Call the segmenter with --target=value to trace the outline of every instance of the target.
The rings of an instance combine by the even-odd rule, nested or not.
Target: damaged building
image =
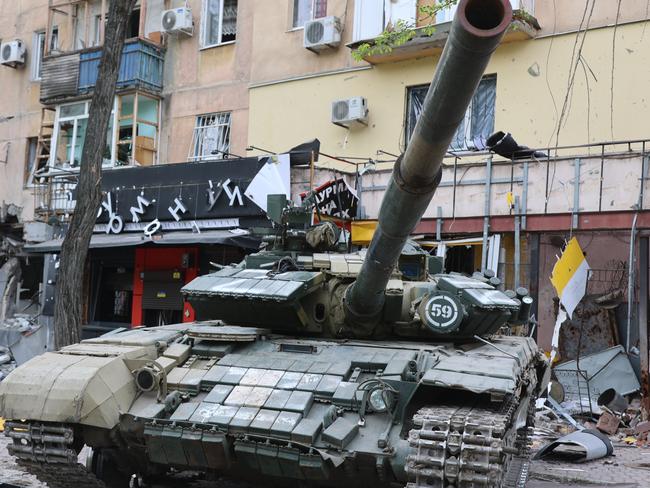
[[[86,321],[95,334],[112,327],[192,318],[185,303],[147,320],[142,296],[162,300],[154,289],[164,283],[177,298],[176,272],[182,271],[183,283],[215,263],[234,262],[251,248],[218,239],[255,223],[229,205],[199,235],[188,222],[209,218],[188,213],[179,222],[168,213],[163,235],[176,235],[173,246],[141,239],[145,221],[134,222],[129,210],[161,187],[155,168],[172,163],[208,164],[215,177],[200,181],[201,200],[209,197],[205,185],[240,178],[235,161],[282,152],[306,140],[320,139],[320,156],[310,168],[291,166],[289,196],[342,179],[358,198],[351,230],[356,243],[368,242],[395,159],[405,149],[416,122],[431,74],[448,37],[454,6],[429,19],[419,8],[435,2],[420,0],[381,2],[370,0],[284,0],[277,2],[141,0],[131,16],[104,155],[107,180],[104,191],[131,227],[106,233],[109,211],[100,218],[89,259]],[[580,355],[622,345],[638,370],[648,371],[647,345],[648,173],[649,134],[641,122],[649,107],[644,93],[650,78],[645,2],[626,0],[597,5],[586,21],[583,3],[515,0],[513,22],[491,61],[443,165],[442,183],[415,236],[429,251],[445,258],[446,270],[468,273],[489,268],[502,278],[506,289],[528,288],[534,298],[535,335],[541,347],[550,352],[559,304],[549,276],[567,240],[577,237],[592,270],[584,301],[575,318],[562,329],[558,351],[562,360],[575,359],[580,334]],[[12,307],[19,314],[29,302],[46,311],[37,320],[47,323],[52,303],[57,246],[74,206],[74,189],[103,39],[107,1],[30,0],[3,6],[0,39],[13,55],[0,66],[0,85],[4,87],[0,115],[0,192],[4,263],[21,261],[21,285],[16,293],[23,305]],[[400,20],[419,29],[412,39],[386,53],[359,49]],[[178,189],[184,180],[182,170],[168,169],[167,185]],[[127,202],[116,187],[137,186]],[[137,237],[139,245],[123,246],[125,236]],[[157,284],[146,293],[142,287],[146,280]],[[171,195],[162,212],[175,203]],[[423,29],[433,21],[435,32]]]

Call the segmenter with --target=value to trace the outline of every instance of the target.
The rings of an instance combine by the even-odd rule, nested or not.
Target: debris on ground
[[[591,429],[583,429],[564,436],[544,446],[535,454],[534,459],[538,459],[547,456],[553,455],[577,462],[582,462],[613,455],[613,446],[609,438],[597,430]]]

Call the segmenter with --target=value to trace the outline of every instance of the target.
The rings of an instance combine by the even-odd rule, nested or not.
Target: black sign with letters
[[[144,167],[129,167],[104,170],[102,178],[102,201],[97,217],[95,231],[118,234],[122,232],[141,231],[150,236],[160,230],[193,230],[246,227],[269,225],[265,211],[244,195],[245,190],[266,162],[266,158],[248,158],[160,165]]]

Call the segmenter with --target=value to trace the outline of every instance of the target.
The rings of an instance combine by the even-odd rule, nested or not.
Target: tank
[[[441,177],[441,162],[491,56],[513,15],[508,0],[461,0],[420,119],[407,149],[396,164],[380,210],[377,229],[368,249],[349,253],[333,223],[308,226],[309,198],[303,208],[293,208],[280,196],[269,197],[269,215],[276,223],[273,235],[265,237],[266,249],[191,281],[181,290],[196,312],[197,322],[118,331],[38,356],[12,372],[0,386],[0,413],[6,418],[5,433],[12,441],[8,449],[24,468],[52,487],[139,486],[154,479],[189,473],[209,481],[225,477],[253,482],[257,486],[488,487],[523,486],[526,476],[531,410],[548,377],[548,366],[532,338],[507,335],[510,326],[527,323],[532,301],[525,289],[502,293],[499,280],[488,272],[468,276],[441,273],[441,263],[408,239],[432,198]],[[82,446],[90,447],[84,464],[78,463]]]

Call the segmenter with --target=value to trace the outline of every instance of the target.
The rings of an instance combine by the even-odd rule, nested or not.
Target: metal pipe
[[[521,237],[520,232],[520,207],[519,196],[515,196],[515,200],[514,204],[515,206],[514,227],[514,286],[515,290],[519,287],[520,283],[520,270],[521,256],[520,241]]]
[[[641,380],[642,406],[643,418],[647,419],[650,414],[650,379],[649,360],[648,337],[648,304],[649,282],[649,268],[650,240],[648,236],[640,237],[639,250],[639,300],[638,315],[639,341]]]
[[[440,181],[442,163],[455,133],[465,114],[493,52],[499,44],[512,19],[512,9],[508,0],[460,0],[447,41],[425,100],[423,109],[405,153],[397,161],[380,209],[378,224],[357,280],[346,290],[345,307],[347,321],[354,335],[366,335],[372,333],[381,315],[385,297],[385,288],[405,243],[426,210]]]
[[[629,353],[630,349],[630,337],[632,322],[632,318],[634,298],[635,271],[634,258],[634,247],[636,235],[636,229],[638,214],[638,208],[633,219],[630,237],[628,272],[628,293],[626,335],[626,352]]]
[[[491,201],[492,173],[492,157],[489,157],[486,164],[485,191],[484,214],[482,248],[481,259],[481,271],[486,270],[487,268],[487,264],[488,244]]]

